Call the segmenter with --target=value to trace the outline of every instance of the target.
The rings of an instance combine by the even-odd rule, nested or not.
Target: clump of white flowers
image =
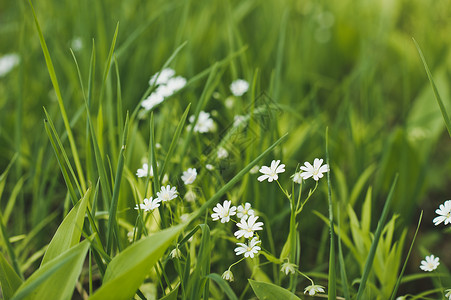
[[[157,105],[161,103],[168,97],[172,96],[176,92],[181,89],[185,86],[187,81],[184,77],[180,76],[175,76],[175,71],[170,68],[166,68],[159,72],[153,75],[149,81],[149,86],[158,86],[140,105],[146,110],[150,110]]]
[[[209,132],[214,131],[215,127],[214,121],[210,117],[210,113],[202,111],[200,111],[198,118],[193,130],[194,132],[205,133]],[[193,114],[189,119],[190,123],[193,124],[195,120],[195,116]]]
[[[248,91],[249,85],[250,84],[246,81],[242,79],[238,79],[234,81],[233,81],[230,86],[230,89],[233,95],[238,97],[241,96]]]

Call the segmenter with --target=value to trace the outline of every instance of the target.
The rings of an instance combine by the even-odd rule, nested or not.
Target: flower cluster
[[[157,197],[155,199],[152,197],[143,199],[143,203],[141,203],[136,205],[135,209],[140,209],[145,211],[146,212],[150,212],[154,210],[159,207],[161,202],[167,202],[176,198],[177,198],[178,194],[176,187],[172,187],[169,185],[165,186],[162,186],[160,191],[156,193]]]
[[[243,237],[249,240],[245,243],[237,242],[237,246],[234,250],[237,256],[244,254],[244,258],[254,258],[254,256],[258,254],[261,249],[260,244],[262,243],[254,233],[255,231],[262,230],[263,222],[257,222],[259,217],[255,215],[255,211],[251,208],[251,204],[247,202],[237,207],[231,205],[231,200],[225,200],[223,204],[219,203],[213,208],[213,212],[211,215],[213,221],[221,220],[221,223],[229,223],[231,217],[236,215],[240,220],[237,224],[238,230],[233,234],[237,239],[241,239]],[[223,273],[222,277],[226,280],[233,281],[233,274],[230,270],[231,265],[228,270]]]
[[[193,130],[194,132],[205,133],[213,131],[215,129],[215,125],[213,119],[210,118],[210,113],[202,111],[200,111],[198,118]],[[193,124],[195,120],[195,116],[191,115],[189,119],[190,123]]]
[[[330,171],[328,164],[323,165],[323,159],[315,158],[313,165],[306,161],[303,166],[300,167],[301,171],[297,172],[292,175],[292,180],[296,183],[301,184],[303,179],[305,180],[311,177],[316,181],[323,177],[325,173]],[[263,174],[256,179],[261,182],[268,179],[268,182],[277,181],[278,179],[278,174],[285,172],[285,164],[280,164],[280,160],[273,160],[270,166],[262,166],[259,171]]]
[[[149,95],[141,104],[145,110],[150,110],[157,105],[161,103],[168,97],[172,95],[179,90],[183,88],[186,84],[186,80],[183,76],[178,76],[174,77],[175,72],[172,68],[166,68],[159,72],[153,75],[149,81],[149,86],[157,86],[154,92]]]

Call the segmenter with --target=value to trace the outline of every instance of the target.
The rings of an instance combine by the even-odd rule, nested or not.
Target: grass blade
[[[366,261],[357,295],[356,300],[362,299],[368,277],[371,270],[378,243],[382,233],[386,219],[387,219],[389,208],[391,203],[398,178],[398,173],[394,179],[389,193],[383,209],[382,214],[379,220],[377,227],[371,247]]]
[[[207,275],[207,279],[208,278],[216,282],[223,291],[227,296],[230,300],[238,300],[238,298],[233,291],[229,285],[220,275],[215,273],[210,273],[212,274]]]
[[[9,300],[22,283],[22,280],[13,269],[6,260],[0,251],[0,279],[2,294],[5,300]]]
[[[451,121],[449,117],[444,104],[440,96],[436,86],[433,80],[432,75],[427,64],[419,45],[418,44],[414,38],[413,41],[416,47],[421,59],[428,77],[430,83],[433,90],[434,95],[440,108],[446,127],[451,138]]]

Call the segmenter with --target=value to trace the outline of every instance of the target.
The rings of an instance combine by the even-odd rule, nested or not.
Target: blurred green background
[[[266,0],[218,1],[124,1],[102,0],[58,1],[42,0],[33,3],[53,60],[68,114],[80,145],[84,145],[83,99],[75,66],[69,48],[74,50],[83,76],[87,79],[93,38],[96,46],[97,81],[101,83],[103,66],[117,22],[119,26],[116,54],[121,81],[123,111],[135,109],[147,88],[150,76],[157,72],[172,53],[182,42],[188,42],[172,65],[177,73],[189,79],[218,61],[242,49],[225,69],[212,101],[207,106],[226,122],[240,112],[240,105],[227,112],[224,105],[230,83],[239,77],[250,81],[257,74],[258,94],[276,103],[279,109],[273,124],[279,134],[290,133],[280,155],[292,171],[298,163],[325,156],[325,128],[329,128],[333,198],[338,203],[346,203],[354,196],[355,210],[359,211],[368,187],[373,186],[373,229],[376,224],[394,174],[400,174],[392,211],[400,216],[400,223],[409,227],[408,242],[422,208],[425,212],[418,242],[418,252],[412,256],[408,271],[417,272],[423,249],[434,251],[445,265],[451,265],[451,255],[444,250],[443,236],[432,224],[435,209],[449,197],[451,182],[450,171],[450,140],[412,38],[416,40],[422,49],[444,102],[449,106],[451,9],[450,0],[349,1],[270,1]],[[11,195],[17,182],[22,181],[14,214],[18,218],[10,219],[11,235],[20,235],[29,231],[53,211],[62,211],[66,190],[43,125],[43,105],[49,111],[59,129],[64,129],[29,6],[26,1],[1,1],[0,6],[0,54],[17,53],[21,60],[19,65],[0,79],[0,170],[4,170],[16,152],[20,155],[13,168],[4,194]],[[318,229],[319,218],[312,213],[303,215],[301,233],[306,232],[302,250],[311,269],[324,249],[308,248],[319,236],[327,241],[327,229]],[[269,191],[267,198],[258,200],[257,208],[270,217],[273,232],[287,230],[287,205]],[[204,82],[197,82],[187,88],[165,108],[166,114],[178,118],[190,101],[195,104],[201,93]],[[322,199],[311,203],[311,208],[327,215],[326,185],[321,185]],[[35,249],[42,247],[54,231],[50,226],[35,243]],[[157,131],[157,140],[164,140],[164,123]],[[114,95],[116,87],[110,83],[106,95]],[[241,107],[250,105],[250,97],[243,97]],[[142,157],[137,157],[130,168],[132,172]],[[351,193],[358,184],[363,186],[356,194]],[[286,212],[275,216],[274,211]]]

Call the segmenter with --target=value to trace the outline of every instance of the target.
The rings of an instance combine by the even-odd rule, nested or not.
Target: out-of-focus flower
[[[136,173],[137,176],[141,178],[141,177],[145,177],[150,176],[152,179],[153,175],[153,169],[154,168],[150,167],[150,171],[149,172],[149,167],[147,163],[144,163],[142,167],[143,168],[138,169]]]
[[[251,208],[251,204],[247,202],[243,205],[238,206],[237,211],[237,217],[241,219],[247,220],[249,216],[254,215],[254,211]]]
[[[210,171],[214,170],[214,166],[210,164],[206,164],[206,166],[205,166],[207,170],[211,170]]]
[[[301,175],[302,172],[296,172],[292,177],[293,182],[297,183],[298,184],[302,184],[302,179],[303,179]]]
[[[249,172],[250,174],[254,174],[258,173],[258,172],[260,168],[258,165],[255,165],[255,166],[251,168]]]
[[[227,281],[233,282],[234,281],[234,277],[232,272],[229,270],[231,269],[227,270],[222,274],[222,278]]]
[[[20,63],[20,57],[19,55],[14,53],[10,53],[10,54],[3,55],[0,59],[0,77],[4,76],[8,73],[16,66]]]
[[[217,153],[218,160],[219,159],[223,159],[228,157],[228,152],[225,148],[221,147],[219,147]]]
[[[182,256],[182,254],[178,247],[175,248],[171,251],[170,256],[173,259],[180,259]]]
[[[192,184],[195,180],[197,176],[197,172],[195,168],[188,168],[187,170],[183,172],[181,179],[183,180],[185,185],[187,185]]]
[[[230,89],[233,95],[238,97],[241,96],[248,91],[249,85],[250,84],[246,81],[242,79],[238,79],[234,81],[233,81],[230,86]]]
[[[195,192],[191,189],[189,189],[187,193],[185,195],[184,199],[189,202],[194,202],[196,200],[197,196]]]
[[[210,113],[202,111],[200,111],[197,122],[194,126],[194,132],[204,133],[208,132],[213,131],[215,127],[213,119],[210,118]],[[195,116],[193,115],[190,116],[189,120],[192,124],[195,120]]]

